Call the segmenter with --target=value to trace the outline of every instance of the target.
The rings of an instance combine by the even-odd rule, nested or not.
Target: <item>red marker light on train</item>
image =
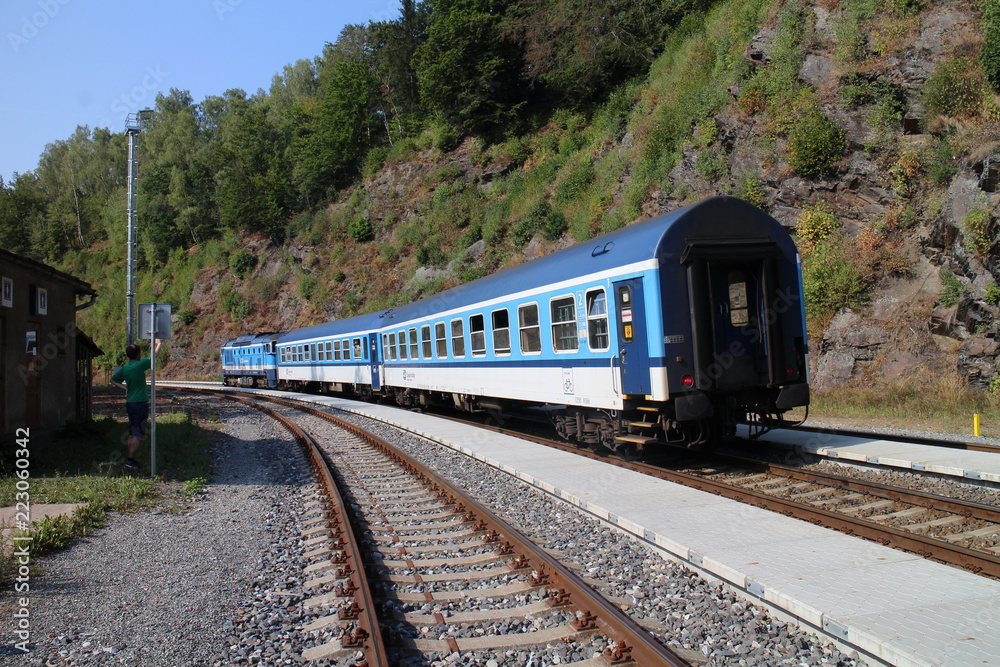
[[[690,388],[694,386],[694,380],[693,376],[689,375],[683,375],[681,378],[681,383],[684,388]]]

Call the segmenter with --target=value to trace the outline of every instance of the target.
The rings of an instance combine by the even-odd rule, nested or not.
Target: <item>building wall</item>
[[[38,264],[37,269],[29,262],[14,261],[0,256],[0,275],[3,279],[0,306],[0,424],[5,435],[23,427],[44,430],[58,428],[77,414],[77,356],[76,297],[81,283],[73,284],[64,279],[65,275]]]

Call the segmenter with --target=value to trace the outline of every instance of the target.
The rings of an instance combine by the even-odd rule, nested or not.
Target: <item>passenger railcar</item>
[[[787,231],[772,217],[738,198],[715,197],[395,309],[290,332],[278,339],[278,381],[281,386],[355,392],[360,395],[390,397],[403,406],[445,404],[466,410],[503,412],[524,407],[543,408],[564,438],[633,453],[660,443],[701,444],[732,433],[737,423],[749,417],[764,425],[779,422],[784,412],[809,403],[807,350],[800,268],[796,248]]]
[[[604,446],[640,450],[655,442],[702,443],[730,433],[749,414],[768,424],[789,409],[808,404],[806,337],[798,255],[791,237],[776,220],[745,202],[731,197],[716,197],[385,313],[382,329],[382,392],[394,394],[400,405],[445,402],[469,410],[506,408],[524,404],[548,406],[559,432],[567,438]]]
[[[377,354],[378,334],[384,318],[381,312],[354,317],[292,331],[281,336],[277,344],[277,359],[280,383],[283,388],[355,394],[367,400],[380,390],[380,360]]]
[[[276,388],[278,384],[277,379],[277,368],[275,354],[275,343],[280,334],[268,333],[267,334],[245,335],[229,341],[222,346],[220,354],[222,367],[223,382],[227,385],[234,386],[265,387]]]

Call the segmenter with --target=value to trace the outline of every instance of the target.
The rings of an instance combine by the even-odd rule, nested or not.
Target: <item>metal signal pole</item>
[[[134,114],[129,114],[126,119],[125,130],[128,140],[127,210],[127,275],[126,296],[127,318],[126,316],[127,344],[130,345],[136,342],[135,269],[135,255],[137,244],[136,215],[136,193],[138,158],[137,149],[137,142],[138,136],[142,130],[143,118],[151,110],[144,110]]]

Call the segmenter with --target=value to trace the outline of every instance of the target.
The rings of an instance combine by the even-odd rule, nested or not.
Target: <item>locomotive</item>
[[[635,455],[660,445],[699,446],[734,434],[737,423],[748,421],[764,427],[781,423],[787,410],[809,404],[807,341],[799,257],[791,236],[772,216],[734,197],[714,197],[403,306],[286,332],[238,339],[223,346],[223,380],[295,390],[349,393],[364,399],[391,399],[405,407],[444,406],[503,414],[531,409],[545,413],[565,439]],[[236,356],[271,342],[274,365],[248,375]]]

